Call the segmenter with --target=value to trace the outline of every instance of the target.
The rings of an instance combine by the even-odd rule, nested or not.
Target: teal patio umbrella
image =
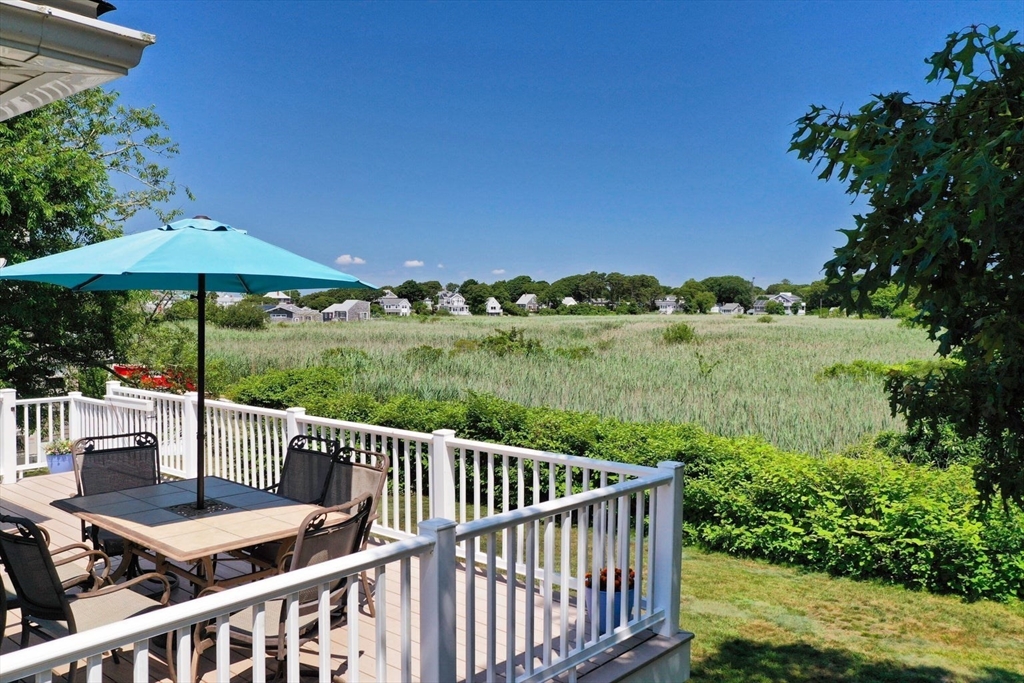
[[[180,220],[156,229],[93,244],[0,269],[0,280],[32,281],[61,285],[77,291],[169,290],[197,291],[199,311],[198,356],[198,456],[197,509],[205,508],[205,307],[207,291],[259,293],[285,289],[338,288],[375,289],[373,285],[250,236],[246,232],[203,216]]]

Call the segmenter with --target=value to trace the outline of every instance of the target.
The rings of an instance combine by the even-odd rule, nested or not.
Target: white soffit
[[[0,122],[89,88],[98,86],[123,76],[139,63],[144,49],[155,42],[155,36],[51,7],[17,0],[0,0]]]

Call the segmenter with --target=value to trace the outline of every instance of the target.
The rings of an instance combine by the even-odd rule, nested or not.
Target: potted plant
[[[611,631],[617,626],[621,608],[621,601],[626,595],[627,605],[627,620],[632,619],[635,590],[635,573],[632,568],[626,569],[625,582],[623,578],[623,570],[619,568],[614,569],[614,580],[609,583],[608,568],[601,568],[597,582],[591,572],[585,575],[585,589],[586,597],[585,602],[589,623],[596,617],[598,624],[598,636],[602,635]],[[612,616],[609,621],[606,614],[608,603],[607,595],[609,590],[613,590],[612,607]]]
[[[72,455],[72,441],[65,439],[57,439],[47,444],[45,448],[48,469],[51,474],[58,473],[70,472],[74,470]]]

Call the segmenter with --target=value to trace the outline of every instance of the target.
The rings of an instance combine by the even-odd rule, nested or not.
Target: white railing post
[[[108,396],[116,395],[117,391],[121,386],[121,382],[116,380],[110,380],[105,383],[105,395]]]
[[[432,440],[429,459],[430,513],[432,517],[454,520],[456,515],[455,468],[454,453],[448,448],[447,439],[455,437],[455,430],[441,429],[432,432]]]
[[[656,525],[656,537],[652,539],[654,554],[650,575],[654,582],[653,591],[654,610],[663,609],[666,617],[659,630],[659,636],[675,637],[679,630],[679,621],[681,578],[684,477],[684,464],[680,462],[661,462],[658,466],[661,471],[670,471],[673,477],[671,481],[654,490],[657,500]]]
[[[182,453],[184,474],[185,478],[196,478],[198,474],[198,455],[197,448],[198,420],[198,392],[186,392],[182,408],[183,414]]]
[[[305,430],[300,428],[298,422],[299,418],[306,415],[306,409],[303,407],[291,407],[286,410],[287,415],[286,420],[286,424],[287,442],[290,443],[291,439],[305,433]],[[286,442],[285,447],[288,447]]]
[[[79,401],[84,395],[80,392],[71,390],[68,394],[68,436],[69,440],[74,441],[83,437],[82,418],[82,405]]]
[[[13,483],[17,481],[17,440],[16,389],[0,389],[0,478],[6,483]]]
[[[456,523],[451,520],[434,518],[418,523],[418,533],[434,540],[434,546],[432,552],[420,556],[420,681],[454,682],[456,678],[456,546],[455,535]]]

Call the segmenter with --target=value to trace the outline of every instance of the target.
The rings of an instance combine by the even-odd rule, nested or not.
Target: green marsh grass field
[[[403,394],[442,399],[461,397],[469,391],[487,392],[521,404],[593,412],[630,421],[695,422],[711,432],[727,436],[760,435],[781,448],[814,453],[839,450],[877,431],[902,428],[901,422],[892,418],[879,382],[844,379],[818,380],[817,373],[830,364],[860,359],[887,362],[932,358],[936,347],[921,330],[902,327],[895,320],[821,319],[814,317],[775,317],[771,324],[759,323],[753,316],[641,316],[474,318],[389,319],[358,323],[275,325],[260,333],[210,328],[208,335],[211,357],[219,360],[228,380],[267,370],[340,362],[327,351],[340,347],[365,351],[366,358],[342,358],[352,372],[351,390],[381,395]],[[572,360],[553,354],[499,357],[483,351],[452,352],[457,340],[482,338],[498,328],[505,330],[515,326],[541,341],[546,350],[585,346],[593,350],[593,357]],[[663,329],[675,322],[687,322],[697,330],[698,343],[670,345],[661,340]],[[446,355],[432,362],[408,357],[404,352],[423,344],[442,349]]]

